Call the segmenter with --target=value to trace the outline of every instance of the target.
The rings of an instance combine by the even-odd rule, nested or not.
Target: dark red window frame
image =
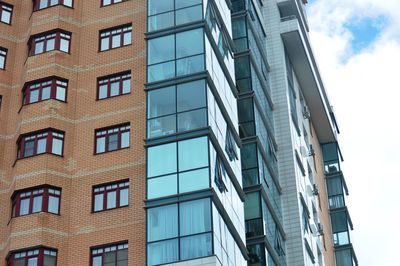
[[[126,46],[131,45],[132,41],[132,24],[127,24],[103,30],[102,29],[99,33],[99,50],[100,52],[115,49]],[[118,46],[114,47],[112,47],[112,40],[114,36],[119,36],[120,38],[120,42]],[[124,43],[124,37],[125,33],[130,33],[130,42],[125,44]],[[102,49],[102,42],[103,38],[104,40],[108,39],[108,46],[106,49]]]
[[[121,3],[127,1],[129,0],[107,0],[111,2],[108,4],[104,4],[105,0],[101,0],[101,7],[109,6],[115,4]]]
[[[104,128],[96,129],[95,132],[95,151],[94,149],[95,154],[100,154],[131,147],[130,146],[130,123],[124,123],[124,124],[112,126]],[[117,147],[114,149],[110,149],[110,136],[114,136],[112,135],[117,135]],[[129,134],[129,141],[128,146],[122,147],[122,134],[128,132]],[[98,150],[99,141],[100,138],[104,138],[104,148],[103,152]]]
[[[92,212],[98,212],[119,208],[129,206],[129,180],[123,180],[119,181],[110,183],[93,186],[92,201]],[[111,192],[116,192],[116,197],[115,204],[116,206],[111,208],[107,208],[108,193],[110,193]],[[98,195],[103,195],[103,198],[102,209],[96,210],[95,208],[95,204],[96,196]],[[128,191],[128,201],[126,205],[121,205],[121,190],[125,190],[126,188]]]
[[[67,97],[68,80],[55,76],[43,79],[31,81],[24,86],[23,91],[23,105],[27,105],[51,99],[57,100],[65,102]],[[57,88],[64,89],[64,99],[57,98]],[[38,90],[38,97],[37,95],[38,100],[31,102],[31,92]],[[49,93],[48,98],[44,98],[43,92],[45,88],[49,88]]]
[[[132,88],[131,71],[127,71],[123,72],[107,76],[99,77],[97,80],[97,99],[100,100],[118,96],[128,94],[131,92]],[[113,83],[118,83],[118,94],[114,95],[111,95],[112,90],[111,89],[112,84],[115,84]],[[123,84],[126,80],[130,80],[130,84],[129,91],[124,93],[123,88]],[[100,89],[102,86],[106,86],[107,92],[107,93],[106,97],[104,97],[100,98]]]
[[[0,65],[0,69],[4,70],[6,67],[6,61],[7,57],[8,49],[1,47],[0,48],[0,57],[3,57],[4,58],[4,62],[3,65]]]
[[[118,265],[118,252],[129,249],[128,248],[128,241],[125,241],[121,242],[112,244],[108,244],[100,246],[95,247],[91,247],[90,261],[90,265],[93,266],[96,259],[97,258],[101,258],[101,265],[104,266],[104,255],[108,253],[115,252],[114,261],[114,265]]]
[[[60,29],[56,29],[51,31],[45,32],[35,35],[31,36],[31,37],[28,44],[29,48],[29,55],[32,56],[56,50],[67,53],[70,53],[71,45],[71,33]],[[68,49],[67,51],[61,50],[61,40],[64,40],[68,42]],[[43,48],[41,52],[36,52],[36,46],[43,41]],[[52,42],[54,39],[54,48],[50,50],[49,50],[48,46],[51,40]]]
[[[18,147],[17,155],[17,159],[28,158],[36,155],[48,153],[60,156],[63,156],[64,146],[65,132],[58,130],[50,128],[46,129],[21,135],[17,143]],[[61,154],[53,153],[53,139],[60,140],[62,141]],[[32,154],[25,154],[26,145],[29,141],[33,144],[32,149]],[[38,145],[39,141],[46,139],[46,144],[43,150],[38,150]]]
[[[39,266],[43,266],[44,264],[44,257],[46,256],[50,256],[55,257],[55,264],[53,265],[57,265],[57,253],[58,253],[57,249],[45,247],[43,246],[39,246],[37,247],[32,247],[32,248],[13,251],[10,252],[6,259],[7,259],[7,266],[12,266],[15,264],[16,260],[20,260],[21,258],[24,262],[24,265],[28,265],[28,260],[30,259],[37,258],[37,265]]]
[[[25,189],[14,192],[12,199],[12,212],[11,217],[18,217],[41,212],[46,212],[54,214],[60,214],[61,192],[61,188],[45,185],[47,186],[43,186]],[[57,213],[49,211],[49,198],[51,197],[58,198],[58,209]],[[28,212],[24,214],[20,214],[21,206],[21,201],[28,199]],[[34,204],[34,198],[41,197],[41,205],[40,210],[36,211],[33,210]]]
[[[43,1],[47,1],[47,5],[44,7],[40,7],[40,0],[34,0],[33,7],[33,11],[36,11],[48,8],[59,5],[62,5],[68,7],[73,8],[74,2],[74,0],[71,0],[71,6],[67,5],[64,0],[57,0],[57,3],[52,5],[51,6],[51,1],[53,0],[45,0]]]
[[[1,1],[0,2],[0,22],[3,23],[10,25],[12,20],[13,6],[9,4],[5,3]],[[6,12],[10,13],[10,17],[9,22],[7,22],[3,21],[3,12]]]

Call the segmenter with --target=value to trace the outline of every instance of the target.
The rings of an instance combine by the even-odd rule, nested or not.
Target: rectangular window
[[[113,244],[105,246],[91,248],[91,265],[94,266],[128,266],[128,243],[124,241],[123,243]]]
[[[47,100],[50,99],[54,99],[66,102],[66,95],[68,84],[68,80],[63,79],[56,77],[51,77],[53,78],[48,78],[41,80],[36,81],[32,81],[26,84],[23,89],[23,105],[25,105]]]
[[[201,28],[173,34],[148,40],[148,82],[153,82],[172,78],[178,76],[187,75],[203,71],[204,69],[204,30]]]
[[[206,92],[205,80],[196,81],[158,89],[149,91],[148,94],[148,110],[147,114],[148,118],[148,138],[159,137],[200,128],[208,126],[207,125]]]
[[[18,143],[18,159],[24,158],[45,153],[49,153],[61,156],[63,155],[64,133],[60,131],[51,129],[46,129],[46,130],[38,132],[31,133],[20,136]]]
[[[101,0],[101,5],[102,7],[114,4],[120,3],[128,0]]]
[[[96,145],[95,150],[95,154],[98,154],[112,151],[130,147],[130,124],[121,125],[99,129],[98,128],[95,132]]]
[[[93,206],[92,210],[95,212],[128,206],[129,202],[129,180],[121,181],[109,184],[98,185],[93,187]]]
[[[11,252],[11,253],[7,260],[7,265],[14,266],[56,266],[57,250],[43,247],[38,248]]]
[[[211,255],[212,251],[211,222],[211,204],[209,198],[185,202],[148,209],[147,214],[147,237],[148,241],[147,250],[147,256],[148,266],[170,263],[175,261],[207,256]]]
[[[201,20],[203,18],[202,5],[202,0],[192,0],[188,1],[184,0],[149,0],[148,3],[148,32],[165,29],[171,27],[188,23]]]
[[[4,71],[6,64],[6,59],[8,50],[6,48],[0,47],[0,69],[3,69]]]
[[[5,3],[4,2],[0,2],[0,21],[7,24],[11,24],[11,20],[13,8],[13,6]]]
[[[60,207],[61,189],[58,188],[45,186],[33,189],[29,189],[18,191],[13,195],[12,200],[12,217],[16,217],[30,214],[40,212],[46,212],[55,214],[59,214]]]
[[[130,45],[132,41],[132,26],[133,25],[129,24],[128,25],[118,26],[120,27],[109,29],[107,29],[100,31],[100,39],[99,41],[100,45],[100,51],[104,51],[124,46]]]
[[[34,5],[33,10],[35,11],[58,5],[61,5],[69,7],[73,7],[73,0],[34,0]]]
[[[129,94],[131,91],[131,75],[130,71],[128,72],[127,72],[115,74],[111,76],[102,77],[98,78],[97,85],[98,90],[97,95],[97,99],[103,99],[117,96],[125,94]]]
[[[208,141],[207,137],[202,137],[149,147],[147,151],[147,158],[148,162],[147,167],[147,190],[148,188],[147,197],[149,199],[156,198],[208,188],[210,186],[210,182],[208,147]]]
[[[71,34],[72,33],[60,30],[54,30],[56,31],[47,32],[32,36],[29,42],[29,55],[31,56],[55,50],[58,50],[69,54],[70,50]]]

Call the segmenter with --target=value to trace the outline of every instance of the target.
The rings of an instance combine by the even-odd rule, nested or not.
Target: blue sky
[[[310,37],[312,45],[330,101],[334,108],[341,131],[339,141],[345,160],[341,165],[349,188],[350,195],[347,203],[354,225],[353,240],[360,266],[389,266],[400,265],[400,188],[400,134],[399,111],[400,90],[398,83],[398,62],[400,62],[400,0],[311,0],[307,6],[310,29]]]

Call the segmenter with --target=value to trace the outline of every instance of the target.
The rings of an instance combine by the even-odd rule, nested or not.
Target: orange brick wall
[[[0,23],[0,46],[8,48],[6,71],[0,70],[0,95],[4,96],[0,113],[0,222],[0,265],[6,265],[5,258],[10,251],[38,245],[48,246],[58,249],[58,265],[89,265],[90,247],[125,240],[129,241],[129,265],[145,265],[145,212],[143,208],[145,196],[145,156],[144,143],[146,127],[145,93],[143,89],[146,81],[146,44],[144,38],[146,27],[146,0],[132,0],[101,8],[99,0],[75,0],[73,9],[62,6],[56,6],[32,13],[32,0],[4,0],[14,6],[11,26]],[[12,193],[16,190],[49,183],[62,188],[60,215],[41,213],[10,219]],[[46,154],[16,161],[18,135],[50,127],[65,131],[64,157]],[[67,103],[50,100],[21,107],[23,86],[25,82],[53,75],[68,79]],[[93,185],[119,180],[130,179],[130,195],[128,207],[91,214]],[[94,129],[130,121],[131,127],[131,139],[130,148],[94,156]],[[72,32],[71,54],[55,51],[29,57],[27,45],[29,36],[57,28]],[[96,101],[97,77],[119,72],[131,69],[132,77],[132,94]],[[128,23],[133,23],[132,45],[99,53],[99,30]]]

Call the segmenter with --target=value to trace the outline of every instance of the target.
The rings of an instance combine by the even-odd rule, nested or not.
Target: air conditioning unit
[[[318,231],[320,235],[323,235],[324,234],[323,225],[320,223],[318,223],[317,226]]]
[[[304,119],[309,119],[310,117],[310,113],[306,105],[305,107],[304,105],[303,110],[303,115]]]
[[[313,193],[316,197],[319,193],[319,190],[317,184],[313,184]]]

